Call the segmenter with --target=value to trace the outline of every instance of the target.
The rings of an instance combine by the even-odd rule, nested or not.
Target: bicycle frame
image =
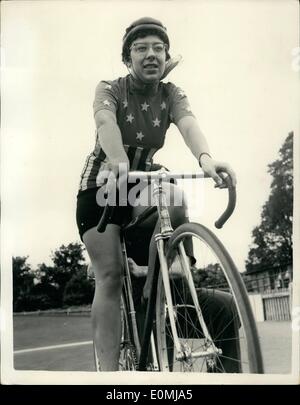
[[[130,333],[134,342],[136,350],[137,358],[139,358],[141,349],[139,339],[137,327],[136,316],[132,295],[132,288],[130,272],[128,264],[127,257],[125,242],[126,241],[122,240],[122,251],[124,260],[124,274],[123,289],[127,307],[129,310],[129,314],[131,322],[129,323]]]
[[[178,355],[177,360],[189,357],[189,353],[185,352],[180,343],[175,325],[174,312],[171,293],[167,260],[165,253],[166,249],[166,243],[172,234],[173,230],[171,223],[164,190],[162,184],[164,180],[180,178],[202,178],[206,177],[203,173],[191,174],[181,174],[172,173],[171,177],[164,169],[158,172],[147,173],[133,172],[129,173],[129,177],[132,179],[138,178],[142,180],[154,180],[154,187],[153,196],[155,200],[155,206],[147,208],[143,213],[139,215],[121,229],[125,231],[143,222],[147,219],[156,211],[158,212],[160,228],[158,233],[155,236],[156,247],[155,251],[148,254],[155,254],[155,260],[154,269],[148,268],[148,273],[152,274],[151,286],[151,290],[148,302],[142,341],[140,346],[137,328],[136,318],[132,295],[132,290],[130,274],[127,261],[126,249],[124,239],[122,243],[125,267],[124,278],[124,286],[131,322],[131,328],[130,332],[134,341],[138,359],[138,371],[146,371],[147,367],[147,360],[150,344],[151,344],[154,357],[156,357],[154,340],[152,333],[156,300],[157,286],[159,271],[161,271],[167,303],[167,308],[174,340]],[[199,321],[206,339],[208,343],[206,351],[194,353],[193,357],[213,356],[221,352],[214,345],[205,324],[199,304],[196,289],[192,294],[192,298],[196,309]],[[186,278],[188,282],[192,279],[191,270],[184,249],[182,242],[179,247],[181,260],[183,261],[183,266]],[[233,210],[235,203],[235,193],[232,199],[229,194],[229,203],[225,212],[215,224],[218,228],[222,226]],[[103,231],[104,225],[109,215],[109,211],[110,207],[106,206],[107,211],[100,220],[98,227],[98,231]],[[233,192],[228,186],[229,192]]]

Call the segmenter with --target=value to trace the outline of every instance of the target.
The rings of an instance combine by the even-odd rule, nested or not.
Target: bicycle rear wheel
[[[167,246],[167,257],[170,280],[172,303],[171,314],[167,308],[165,293],[161,275],[159,277],[156,310],[158,357],[161,371],[205,372],[263,373],[263,366],[258,335],[247,293],[240,275],[225,248],[213,233],[203,226],[195,223],[187,223],[177,228],[172,235]],[[192,238],[193,245],[196,262],[190,269],[182,242],[187,238]],[[178,338],[177,343],[171,328],[170,316],[174,318]],[[177,269],[174,273],[174,265],[177,261]],[[184,267],[188,268],[187,272]]]

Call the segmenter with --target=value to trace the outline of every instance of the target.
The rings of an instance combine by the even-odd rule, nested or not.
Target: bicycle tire
[[[202,311],[204,320],[214,345],[218,348],[223,347],[217,355],[200,357],[201,353],[208,352],[207,348],[210,343],[204,338],[203,329],[198,320],[195,305],[191,298],[192,293],[183,276],[169,277],[172,292],[173,310],[181,349],[185,351],[185,357],[179,360],[172,333],[170,329],[170,322],[166,308],[165,295],[161,273],[158,282],[158,289],[156,305],[156,319],[157,329],[156,334],[158,349],[158,358],[161,371],[214,372],[234,372],[263,373],[263,364],[258,335],[256,326],[247,292],[242,279],[233,261],[223,245],[211,231],[202,225],[195,223],[186,223],[177,228],[169,239],[166,250],[168,268],[169,270],[176,257],[180,256],[179,245],[185,238],[192,237],[197,240],[197,248],[199,252],[199,262],[204,259],[205,248],[208,252],[207,256],[208,260],[218,260],[218,267],[214,267],[217,274],[221,270],[226,282],[226,287],[230,292],[221,292],[219,288],[211,288],[217,284],[204,287],[200,286],[197,291],[197,303]],[[212,268],[207,265],[191,272],[195,278],[191,285],[195,286],[196,277],[207,275]],[[215,314],[211,315],[209,307],[218,309]],[[216,303],[221,298],[226,302],[225,306]],[[217,330],[216,324],[218,320],[223,330]],[[204,253],[198,249],[203,245]]]
[[[121,314],[121,339],[120,344],[119,367],[119,371],[133,371],[137,369],[137,365],[136,350],[134,345],[132,342],[129,323],[128,314],[126,303],[123,292],[122,291],[120,308]],[[95,343],[93,343],[94,360],[95,370],[99,373],[101,370],[101,366],[99,358],[98,359]]]

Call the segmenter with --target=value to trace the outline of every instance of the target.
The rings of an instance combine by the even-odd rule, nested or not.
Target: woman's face
[[[166,53],[165,46],[163,42],[158,36],[154,35],[149,35],[143,38],[136,38],[131,45],[130,55],[131,57],[131,61],[129,65],[134,76],[138,77],[141,80],[146,83],[151,83],[160,80],[161,77],[165,69],[166,59]]]

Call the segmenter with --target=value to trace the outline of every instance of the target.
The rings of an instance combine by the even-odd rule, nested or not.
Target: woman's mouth
[[[156,64],[151,63],[144,65],[144,69],[145,69],[149,70],[148,69],[152,70],[153,69],[157,69],[158,67],[158,65]]]

